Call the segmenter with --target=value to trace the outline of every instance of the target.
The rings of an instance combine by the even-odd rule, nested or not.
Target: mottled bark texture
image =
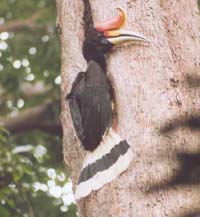
[[[135,157],[130,168],[117,179],[91,195],[78,204],[81,217],[162,217],[166,216],[181,217],[198,216],[200,207],[200,127],[200,94],[199,85],[196,81],[200,75],[200,52],[199,13],[196,0],[187,1],[183,0],[106,0],[90,0],[95,22],[113,17],[116,13],[115,8],[121,5],[128,13],[128,22],[124,28],[134,30],[147,36],[151,41],[151,46],[129,44],[115,48],[108,59],[108,74],[114,88],[116,97],[118,118],[117,130],[129,141],[135,153]],[[78,72],[86,69],[86,64],[82,56],[81,48],[83,39],[82,16],[83,5],[81,0],[57,0],[58,22],[58,27],[60,34],[62,53],[62,121],[64,132],[64,153],[65,161],[71,172],[73,182],[76,183],[84,153],[77,139],[72,123],[68,105],[65,101],[65,96],[70,90],[72,84]]]

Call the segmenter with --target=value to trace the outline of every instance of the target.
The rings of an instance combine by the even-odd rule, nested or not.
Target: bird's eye
[[[102,33],[98,32],[97,35],[98,38],[102,37]]]
[[[107,45],[108,43],[108,41],[104,38],[101,39],[101,44],[103,45]]]

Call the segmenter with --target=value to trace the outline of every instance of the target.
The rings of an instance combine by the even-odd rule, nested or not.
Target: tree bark
[[[98,216],[115,217],[139,217],[190,216],[199,214],[200,192],[198,175],[200,160],[199,128],[194,126],[199,126],[200,102],[199,86],[190,78],[200,78],[200,37],[199,33],[200,25],[197,1],[173,0],[164,1],[160,0],[139,1],[125,0],[113,1],[92,0],[91,5],[93,12],[94,21],[100,21],[114,16],[116,7],[120,6],[127,10],[128,23],[124,28],[133,30],[142,33],[151,40],[151,46],[129,44],[115,48],[107,61],[108,65],[108,74],[115,91],[117,107],[117,130],[129,141],[135,153],[135,157],[129,169],[114,181],[78,203],[79,210],[82,217],[94,217]],[[64,153],[65,161],[70,170],[74,184],[76,184],[84,153],[76,136],[71,119],[68,105],[65,99],[78,72],[87,68],[82,56],[81,48],[83,39],[82,16],[83,2],[79,0],[57,0],[58,22],[62,51],[62,122],[64,134]]]

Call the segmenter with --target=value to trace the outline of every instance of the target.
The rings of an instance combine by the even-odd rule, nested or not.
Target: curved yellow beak
[[[110,43],[115,44],[113,45],[125,43],[128,42],[143,42],[150,43],[150,40],[143,35],[141,34],[136,33],[132,31],[120,30],[116,30],[112,31],[108,31],[104,32],[104,35]]]

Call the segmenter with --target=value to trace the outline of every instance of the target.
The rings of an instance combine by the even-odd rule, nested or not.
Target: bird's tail
[[[121,139],[119,135],[112,129],[109,129],[109,131],[105,133],[101,142],[99,146],[92,152],[88,152],[88,153],[85,159],[77,187],[75,193],[76,200],[88,196],[92,191],[100,189],[101,187],[117,178],[120,174],[126,170],[130,164],[133,157],[133,153],[130,146],[126,141]]]

